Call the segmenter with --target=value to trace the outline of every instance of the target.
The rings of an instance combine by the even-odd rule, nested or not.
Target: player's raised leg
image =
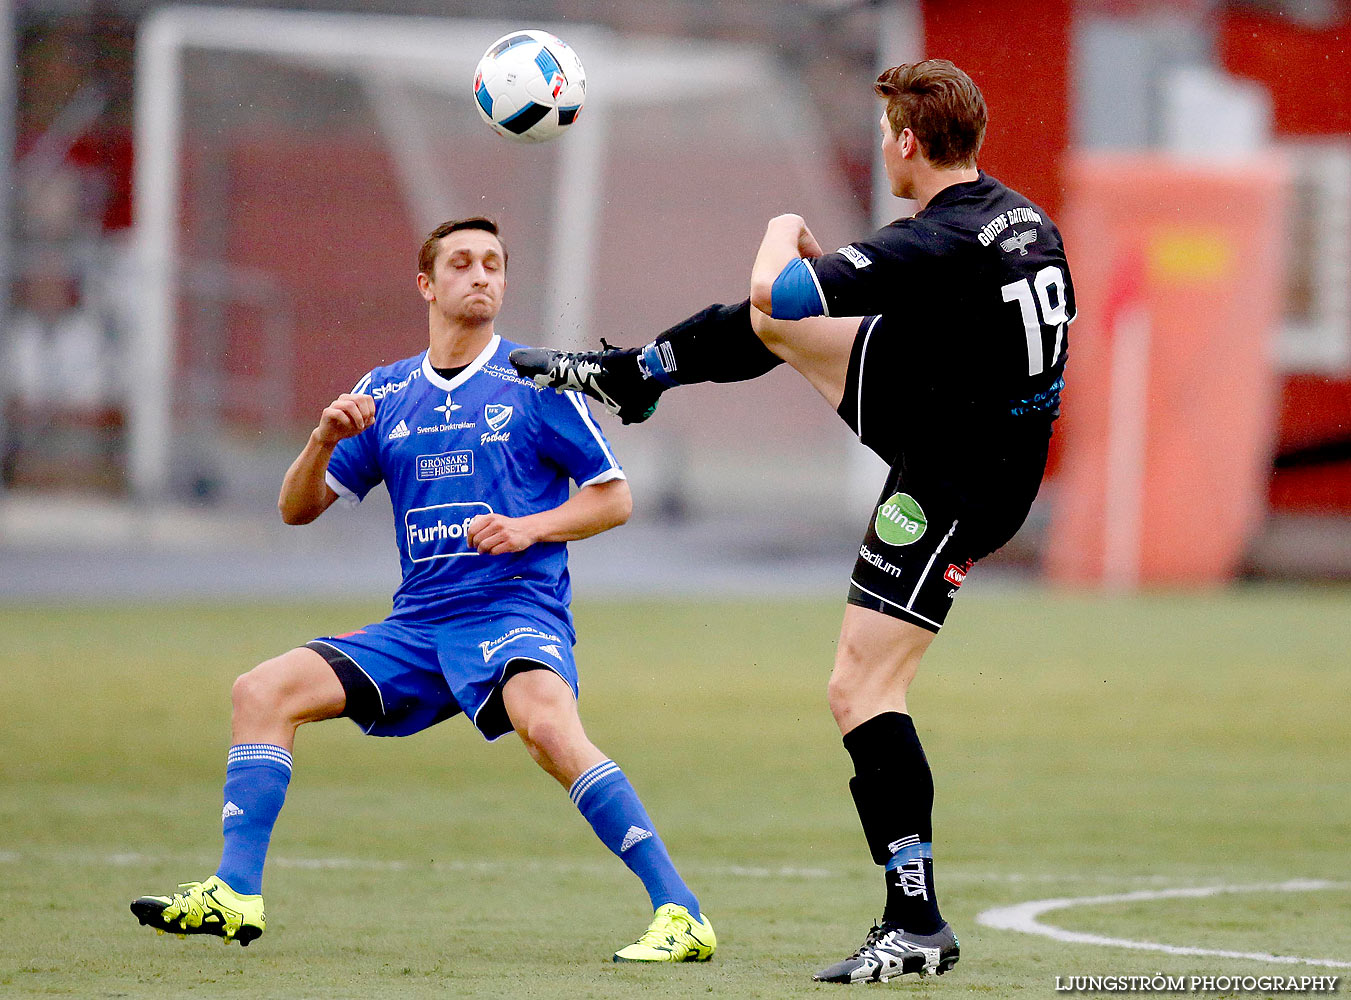
[[[344,711],[346,697],[342,685],[328,663],[315,651],[301,647],[267,661],[237,679],[233,688],[232,743],[227,760],[222,819],[224,846],[217,872],[204,881],[185,883],[169,896],[143,896],[132,902],[131,909],[142,924],[178,934],[210,934],[245,945],[262,934],[266,926],[262,889],[263,868],[272,831],[284,801],[291,774],[295,730],[303,723],[336,717]]]
[[[655,912],[650,928],[634,943],[616,952],[614,961],[660,962],[707,961],[716,949],[716,937],[695,896],[678,874],[666,847],[624,771],[590,742],[584,731],[570,685],[550,669],[529,669],[531,661],[517,661],[508,665],[509,679],[502,688],[503,702],[510,720],[536,762],[570,791],[569,796],[600,839],[643,882]]]
[[[873,927],[856,953],[813,976],[819,981],[843,983],[882,981],[906,973],[944,973],[958,962],[958,939],[939,913],[934,888],[932,852],[932,812],[934,793],[932,774],[908,710],[906,696],[923,654],[934,638],[933,631],[852,603],[846,609],[829,688],[830,706],[856,770],[850,787],[873,860],[885,869],[886,903],[881,925]]]
[[[627,424],[644,421],[654,412],[660,395],[669,388],[706,382],[725,383],[750,380],[762,376],[785,361],[802,373],[835,408],[842,394],[858,318],[815,317],[796,321],[776,320],[751,307],[748,300],[731,306],[713,305],[680,322],[641,348],[607,348],[597,352],[562,352],[539,348],[516,349],[509,356],[518,373],[542,386],[580,391],[594,398]]]
[[[591,396],[627,424],[644,421],[654,412],[661,393],[676,386],[710,382],[724,383],[749,380],[761,376],[781,364],[783,360],[767,349],[752,328],[749,299],[733,305],[714,304],[673,326],[640,348],[610,348],[597,352],[565,352],[536,348],[516,349],[509,356],[518,373],[544,387],[577,390]]]

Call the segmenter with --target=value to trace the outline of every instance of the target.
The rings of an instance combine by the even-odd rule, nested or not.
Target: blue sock
[[[700,915],[698,900],[681,879],[632,785],[616,763],[606,760],[589,769],[576,779],[569,792],[574,803],[602,842],[638,876],[649,894],[654,910],[666,903],[675,903],[685,906],[697,919]]]
[[[216,874],[238,893],[248,895],[261,893],[263,868],[272,830],[283,804],[292,769],[292,756],[285,748],[269,744],[241,744],[232,747],[228,754],[222,818],[224,845],[221,860]]]

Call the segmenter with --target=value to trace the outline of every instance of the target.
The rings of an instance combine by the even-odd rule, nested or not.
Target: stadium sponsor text
[[[863,560],[893,577],[899,578],[902,572],[901,568],[888,561],[881,555],[874,552],[865,544],[860,547],[859,555]]]
[[[412,381],[420,377],[420,369],[413,369],[403,381],[391,383],[385,383],[372,389],[370,394],[372,398],[378,401],[389,395],[396,393],[407,387]]]

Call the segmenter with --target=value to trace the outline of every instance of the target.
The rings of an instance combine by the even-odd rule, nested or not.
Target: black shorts
[[[892,465],[862,541],[851,579],[848,602],[904,620],[937,633],[972,564],[1009,542],[1024,523],[1044,471],[1048,438],[1030,434],[1027,441],[997,452],[998,458],[970,460],[959,470],[940,470],[931,462],[917,468],[907,461],[906,435],[925,433],[914,421],[897,421],[897,384],[893,373],[905,370],[904,345],[886,334],[884,317],[866,317],[861,323],[852,349],[844,393],[838,412],[863,443]],[[935,426],[943,422],[943,414],[934,414]]]

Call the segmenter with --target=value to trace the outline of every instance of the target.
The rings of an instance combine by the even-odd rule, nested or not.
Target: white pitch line
[[[1341,889],[1351,889],[1351,883],[1316,880],[1292,880],[1280,883],[1252,885],[1230,885],[1138,891],[1112,895],[1038,900],[985,910],[977,916],[977,922],[988,927],[1039,935],[1063,942],[1090,944],[1178,955],[1223,957],[1281,964],[1351,968],[1351,961],[1300,957],[1174,945],[1117,938],[1066,930],[1040,921],[1038,917],[1053,911],[1074,907],[1180,898],[1203,898],[1228,893],[1271,892],[1294,892]]]

